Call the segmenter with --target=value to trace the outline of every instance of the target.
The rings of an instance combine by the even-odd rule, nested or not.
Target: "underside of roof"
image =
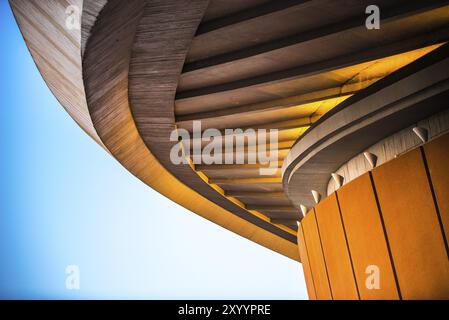
[[[177,203],[227,229],[293,259],[299,260],[296,242],[297,223],[303,215],[284,193],[281,174],[283,162],[296,140],[321,117],[348,98],[358,94],[378,81],[435,50],[449,40],[449,1],[427,1],[383,0],[375,2],[381,12],[380,29],[368,29],[365,24],[368,15],[365,11],[370,1],[296,0],[292,1],[240,0],[101,0],[59,0],[52,2],[33,0],[10,0],[16,19],[36,64],[49,87],[67,111],[81,127],[127,169],[148,185]],[[270,176],[260,175],[261,163],[197,163],[190,155],[187,163],[174,164],[169,155],[178,142],[170,140],[171,132],[183,130],[191,135],[189,143],[183,142],[183,149],[194,146],[193,123],[200,123],[202,132],[214,128],[223,135],[214,151],[224,158],[229,151],[222,148],[228,129],[278,129],[277,170]],[[80,28],[67,28],[68,7],[80,9]],[[243,149],[231,150],[232,154],[241,153],[246,160],[254,150],[249,140]],[[200,138],[199,144],[204,147],[210,142]]]

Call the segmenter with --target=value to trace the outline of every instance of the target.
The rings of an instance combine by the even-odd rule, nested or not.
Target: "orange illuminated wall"
[[[448,248],[449,212],[449,133],[430,142],[378,167],[343,186],[318,204],[307,214],[301,222],[298,234],[299,249],[310,299],[449,299],[449,252]]]

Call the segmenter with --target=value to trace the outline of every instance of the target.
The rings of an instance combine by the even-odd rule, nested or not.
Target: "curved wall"
[[[449,134],[446,134],[377,167],[346,184],[314,207],[301,222],[298,234],[299,248],[310,299],[449,299],[449,254],[447,241],[449,234],[449,168],[446,163],[449,156]]]
[[[449,110],[445,110],[426,119],[420,121],[413,125],[398,132],[382,140],[360,153],[344,164],[335,172],[344,178],[343,183],[345,184],[360,176],[370,170],[371,168],[363,153],[369,152],[377,156],[377,165],[383,164],[408,151],[422,144],[422,142],[413,131],[414,126],[426,129],[428,134],[428,139],[433,139],[444,133],[449,131]],[[329,195],[337,189],[337,186],[334,179],[330,178],[327,188],[327,195]]]

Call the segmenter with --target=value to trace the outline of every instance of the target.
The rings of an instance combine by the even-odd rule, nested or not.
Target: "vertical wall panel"
[[[302,266],[307,288],[309,299],[314,300],[316,300],[315,287],[314,288],[313,276],[310,267],[309,261],[308,254],[303,233],[301,224],[298,229],[298,244],[301,261]]]
[[[325,259],[333,297],[335,299],[358,299],[357,290],[352,267],[339,210],[335,193],[334,193],[318,204],[315,208],[317,222],[322,244],[323,251]]]
[[[373,176],[382,214],[384,219],[386,231],[388,237],[403,299],[436,299],[449,297],[449,263],[443,238],[429,184],[420,149],[416,149],[373,170]]]
[[[368,172],[340,188],[337,192],[343,222],[345,229],[350,253],[352,258],[354,270],[361,299],[398,299],[399,296],[393,271],[380,215],[378,209],[369,173]],[[374,265],[378,267],[379,271],[379,288],[367,288],[366,283],[368,275],[366,271],[369,265]]]
[[[320,236],[318,232],[317,224],[315,214],[315,213],[312,209],[304,218],[301,222],[303,229],[304,237],[309,259],[309,263],[313,277],[315,286],[316,298],[320,300],[328,300],[333,298],[330,290],[326,267],[322,250]]]
[[[425,145],[424,149],[427,161],[428,167],[431,177],[432,183],[437,201],[437,202],[447,241],[449,238],[449,134],[445,134],[445,135],[430,142]]]

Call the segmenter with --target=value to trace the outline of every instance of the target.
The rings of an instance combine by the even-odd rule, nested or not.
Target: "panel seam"
[[[339,200],[337,191],[335,193],[336,201],[341,221],[345,240],[346,245],[348,252],[351,268],[351,269],[353,276],[358,299],[360,300],[361,299],[359,290],[357,280],[355,273],[354,265],[350,249],[349,244],[346,233],[346,229],[344,223],[343,217],[341,211]]]
[[[401,291],[398,278],[396,268],[393,257],[390,244],[388,237],[384,220],[377,192],[375,185],[373,176],[371,171],[370,170],[369,175],[371,184],[373,191],[374,196],[380,219],[384,236],[391,265],[395,282],[398,294],[400,300],[403,300]]]
[[[307,244],[305,235],[305,231],[301,223],[299,224],[299,228],[301,228],[301,231],[303,236],[305,252],[306,254],[309,266],[309,270],[311,275],[312,285],[313,283],[313,290],[315,294],[315,299],[317,299],[317,294],[315,284],[315,282],[312,269],[310,265],[310,258],[308,252]],[[298,245],[299,247],[299,242]]]
[[[449,251],[448,240],[446,236],[442,219],[439,206],[438,203],[435,192],[432,179],[430,174],[430,170],[428,166],[428,162],[425,153],[424,149],[421,145],[420,149],[421,157],[422,157],[427,179],[431,193],[434,205],[442,236],[446,251],[449,260]]]
[[[332,287],[330,281],[329,274],[328,270],[325,256],[322,243],[319,227],[318,222],[318,220],[315,208],[314,207],[313,211],[315,219],[314,218],[317,228],[318,236],[320,244],[321,251],[323,258],[326,274],[332,300],[334,300],[332,291]]]

